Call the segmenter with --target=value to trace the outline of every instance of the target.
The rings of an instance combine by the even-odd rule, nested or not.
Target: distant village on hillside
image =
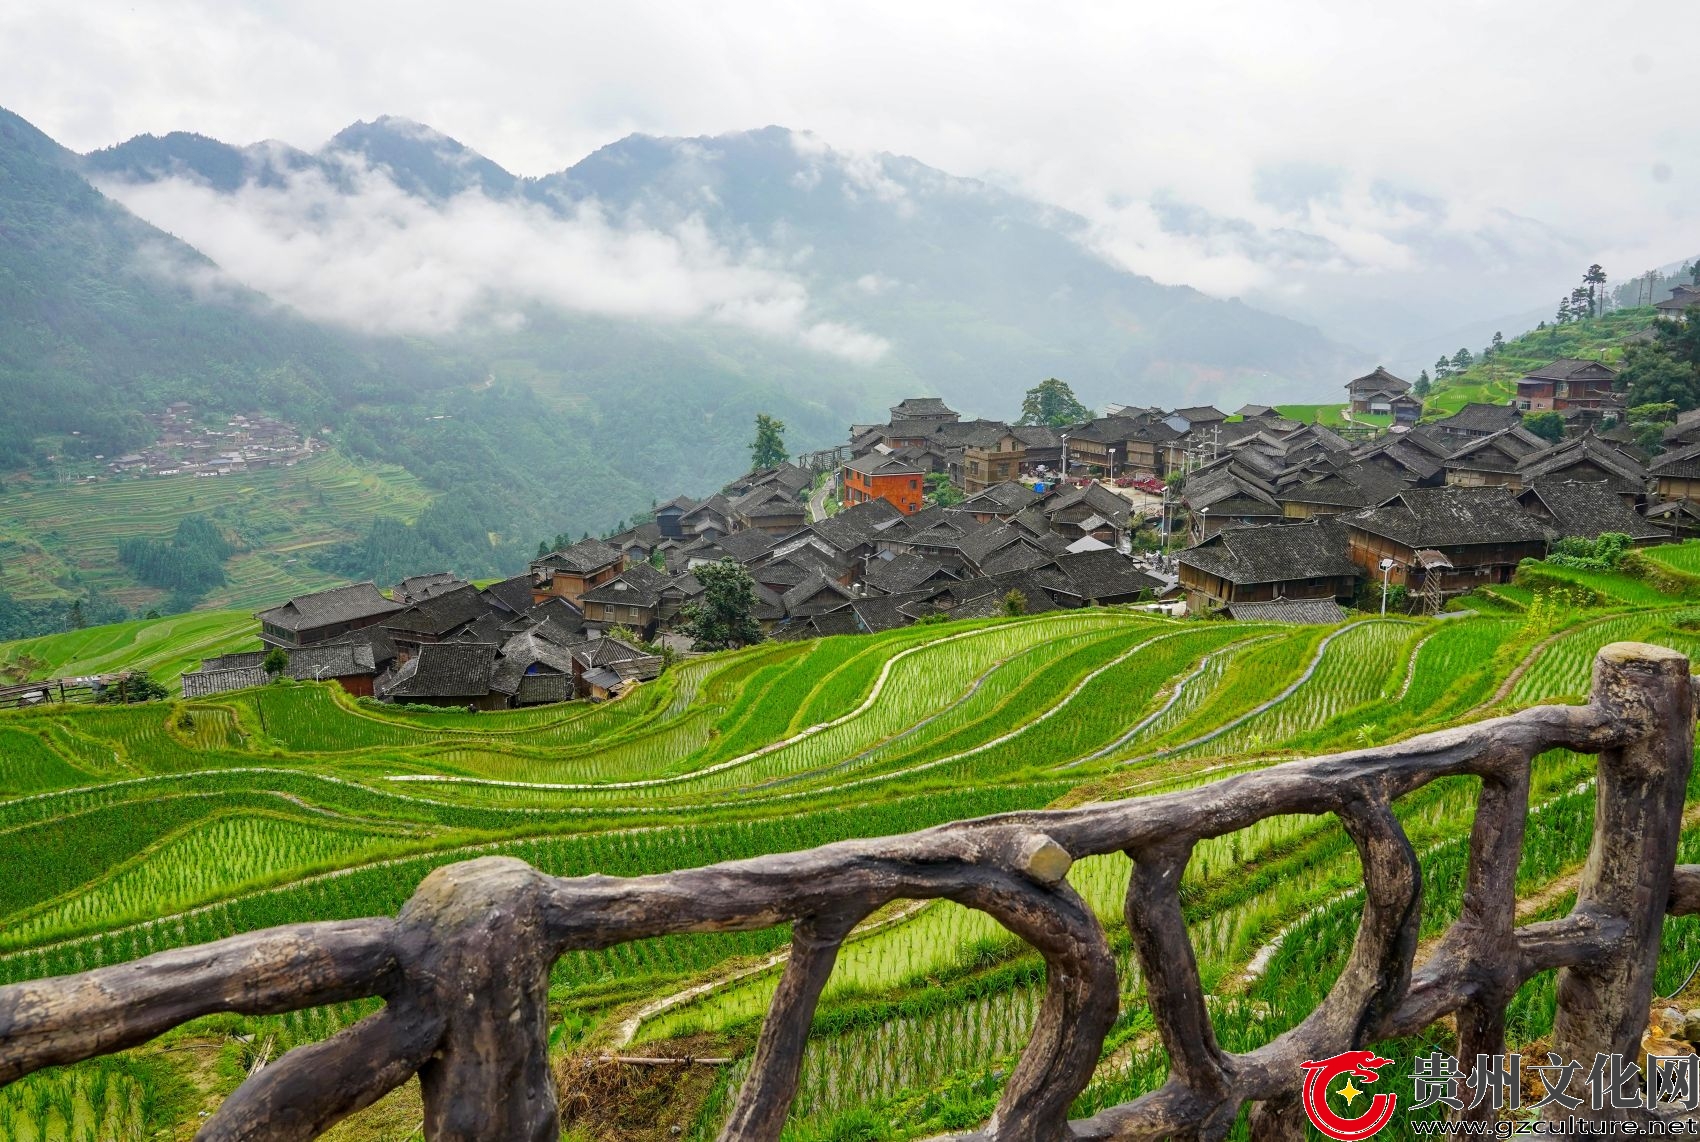
[[[637,526],[542,553],[524,572],[481,588],[445,572],[409,578],[385,593],[368,581],[300,597],[258,615],[265,650],[210,660],[182,678],[188,696],[264,683],[268,651],[282,650],[289,678],[335,680],[351,693],[385,701],[492,708],[611,696],[659,674],[668,657],[693,650],[681,628],[703,594],[702,567],[730,562],[749,574],[760,631],[775,640],[882,631],[914,623],[1114,604],[1287,623],[1341,621],[1344,607],[1394,597],[1405,610],[1436,613],[1454,596],[1512,579],[1522,559],[1543,558],[1558,542],[1617,533],[1638,547],[1700,535],[1700,413],[1684,413],[1667,431],[1656,459],[1636,447],[1610,365],[1562,358],[1526,374],[1506,405],[1473,404],[1429,422],[1411,383],[1381,368],[1346,382],[1339,426],[1295,422],[1269,406],[1162,408],[1112,405],[1103,415],[1057,425],[965,419],[938,397],[911,397],[891,407],[886,423],[851,425],[845,444],[747,473],[704,500],[674,497]],[[1556,413],[1566,430],[1556,443],[1522,426],[1529,413]],[[1682,286],[1664,314],[1678,321],[1700,293]]]

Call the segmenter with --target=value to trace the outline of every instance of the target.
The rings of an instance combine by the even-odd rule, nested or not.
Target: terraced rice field
[[[179,674],[197,666],[200,659],[231,651],[250,649],[254,644],[254,620],[249,613],[236,611],[198,611],[166,618],[110,625],[0,644],[0,681],[9,682],[105,673],[125,669],[144,669],[154,673],[162,683],[180,690]]]
[[[71,972],[278,923],[394,913],[431,868],[480,854],[513,854],[557,875],[634,875],[911,830],[965,817],[1181,789],[1298,754],[1345,750],[1541,702],[1579,700],[1599,646],[1630,637],[1700,651],[1700,607],[1670,601],[1633,610],[1578,612],[1561,623],[1496,609],[1433,620],[1364,616],[1332,629],[1168,620],[1112,609],[921,627],[880,635],[761,646],[687,661],[618,702],[504,713],[409,713],[352,701],[330,686],[282,684],[201,701],[0,713],[0,865],[15,873],[0,880],[0,982]],[[982,914],[942,902],[878,913],[846,944],[820,1007],[787,1140],[918,1138],[983,1121],[1032,1023],[1042,991],[1043,965]],[[1362,905],[1355,850],[1331,818],[1287,817],[1198,845],[1185,873],[1183,903],[1221,1042],[1232,1050],[1266,1041],[1307,1014],[1340,970]],[[562,1055],[691,1051],[735,1061],[648,1113],[686,1139],[711,1139],[742,1075],[786,950],[786,929],[662,938],[562,959],[551,983],[554,1042]],[[144,1138],[185,1128],[199,1109],[282,1049],[323,1038],[371,1009],[355,1003],[281,1017],[207,1019],[111,1060],[39,1074],[0,1091],[0,1138]],[[1123,1011],[1079,1114],[1161,1085],[1165,1071],[1121,912],[1129,866],[1122,857],[1079,861],[1069,879],[1103,921],[1122,969]],[[1592,824],[1592,759],[1558,752],[1539,761],[1521,889],[1565,907],[1564,880],[1585,856]],[[1454,779],[1411,794],[1395,806],[1425,869],[1425,933],[1435,933],[1459,908],[1474,786]],[[211,615],[78,633],[71,642],[0,647],[4,660],[96,665],[152,653],[160,664],[216,644],[234,629]],[[419,1115],[405,1090],[345,1124],[346,1139],[404,1137]],[[1673,987],[1700,956],[1700,923],[1670,923],[1660,977]],[[1552,1018],[1551,979],[1533,981],[1513,1012],[1522,1042],[1541,1036]]]
[[[168,537],[182,517],[202,513],[241,537],[248,551],[232,559],[227,567],[228,583],[203,603],[209,608],[253,608],[332,584],[329,576],[312,568],[304,556],[314,547],[358,537],[380,515],[411,521],[432,496],[411,474],[394,465],[361,465],[331,450],[301,461],[295,466],[220,477],[175,476],[34,487],[11,482],[0,495],[0,589],[21,598],[50,598],[66,594],[56,581],[72,573],[134,609],[156,604],[162,593],[136,584],[117,560],[117,544],[126,537]]]

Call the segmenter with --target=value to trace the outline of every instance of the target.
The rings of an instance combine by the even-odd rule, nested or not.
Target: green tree
[[[1493,334],[1489,348],[1489,353],[1496,355],[1504,351],[1505,345],[1505,340],[1502,332],[1497,331]]]
[[[689,608],[684,629],[702,649],[728,649],[762,641],[763,633],[753,614],[756,601],[753,579],[743,567],[729,559],[698,566],[693,573],[704,588],[701,600]]]
[[[1432,390],[1432,383],[1428,371],[1423,369],[1413,387],[1413,392],[1419,399],[1426,398]]]
[[[783,422],[765,413],[758,413],[755,421],[756,435],[750,446],[752,468],[756,470],[778,466],[786,461],[789,456],[783,437],[785,426]]]
[[[1526,415],[1522,421],[1522,428],[1544,439],[1557,443],[1563,439],[1564,431],[1563,417],[1556,412],[1547,411]]]
[[[1661,342],[1648,345],[1631,345],[1627,351],[1619,380],[1626,385],[1632,405],[1670,404],[1682,411],[1700,406],[1700,374],[1693,364],[1681,359]]]
[[[1474,357],[1467,348],[1461,347],[1451,360],[1451,365],[1454,371],[1460,373],[1468,369],[1474,362]]]
[[[1582,277],[1589,316],[1597,316],[1603,311],[1605,299],[1604,287],[1608,279],[1601,265],[1596,263],[1591,265]]]
[[[1442,355],[1437,361],[1435,365],[1435,379],[1445,379],[1451,376],[1453,371],[1452,365],[1450,360]]]
[[[272,647],[264,657],[262,665],[267,674],[275,677],[287,669],[289,664],[289,655],[282,647]]]
[[[924,477],[927,498],[934,505],[946,507],[961,503],[967,496],[951,482],[947,473],[930,473]]]
[[[1091,413],[1077,398],[1069,384],[1054,377],[1043,381],[1025,394],[1022,406],[1021,424],[1060,427],[1089,419]]]
[[[1671,401],[1638,404],[1630,407],[1626,410],[1628,425],[1635,438],[1637,445],[1645,451],[1655,454],[1662,451],[1663,433],[1675,422],[1678,406]]]
[[[164,700],[170,696],[166,688],[145,671],[132,671],[121,675],[116,681],[109,683],[97,693],[96,701],[101,703],[126,704]]]
[[[1017,589],[1013,588],[1003,596],[1001,604],[1002,613],[1006,616],[1013,617],[1027,615],[1028,601],[1024,593]]]

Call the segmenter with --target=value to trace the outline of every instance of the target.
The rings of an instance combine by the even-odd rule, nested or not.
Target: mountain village
[[[668,658],[693,651],[686,622],[704,594],[703,566],[733,564],[748,575],[753,620],[776,641],[884,631],[914,623],[1112,605],[1257,621],[1337,623],[1350,607],[1436,614],[1456,595],[1511,582],[1523,560],[1544,558],[1559,542],[1621,535],[1633,547],[1675,541],[1700,533],[1700,414],[1685,414],[1664,432],[1664,452],[1649,458],[1627,429],[1615,369],[1601,362],[1559,358],[1525,375],[1506,405],[1473,404],[1427,423],[1412,384],[1380,367],[1346,383],[1339,427],[1298,422],[1267,406],[1154,408],[1112,404],[1103,415],[1057,427],[965,418],[938,397],[910,397],[891,407],[886,423],[852,425],[845,444],[745,474],[705,499],[671,498],[636,526],[541,553],[520,575],[479,586],[443,571],[407,578],[386,592],[367,581],[299,597],[257,615],[264,649],[209,659],[181,679],[188,697],[260,685],[277,672],[302,680],[335,680],[352,694],[388,702],[493,709],[612,697],[659,674]],[[1557,413],[1566,431],[1556,443],[1522,427],[1525,413]],[[1680,286],[1660,317],[1678,321],[1699,294]]]

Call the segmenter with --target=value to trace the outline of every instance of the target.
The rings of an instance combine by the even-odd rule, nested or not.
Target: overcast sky
[[[1399,312],[1413,339],[1472,313],[1485,318],[1555,300],[1589,261],[1602,260],[1615,279],[1700,251],[1700,119],[1691,112],[1700,5],[1688,0],[1580,4],[1564,0],[1479,3],[1234,2],[1074,4],[989,2],[799,3],[390,3],[11,0],[0,7],[0,102],[79,151],[147,132],[191,130],[239,143],[275,137],[310,149],[352,121],[390,113],[425,121],[524,175],[555,171],[625,133],[710,134],[774,123],[811,130],[838,149],[902,152],[957,174],[985,176],[1087,215],[1104,250],[1135,270],[1312,318],[1334,333]],[[1380,325],[1359,343],[1387,344]]]

